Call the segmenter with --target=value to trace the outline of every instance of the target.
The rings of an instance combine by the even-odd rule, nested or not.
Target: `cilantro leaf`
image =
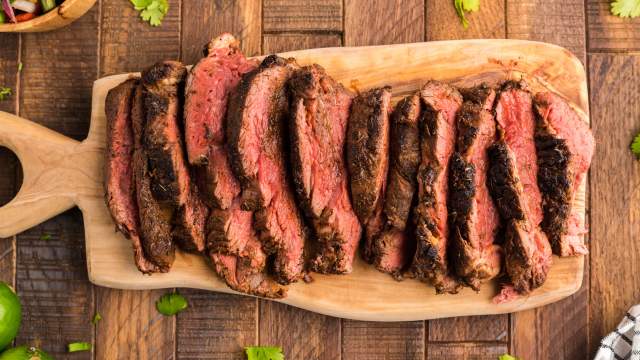
[[[499,356],[498,360],[520,360],[516,357],[508,354],[504,354]]]
[[[5,100],[10,96],[12,95],[12,89],[7,87],[0,87],[0,101]]]
[[[640,160],[640,133],[637,135],[636,135],[630,146],[631,150],[636,157]]]
[[[72,343],[68,344],[68,352],[70,353],[83,351],[87,351],[91,350],[92,346],[90,343],[84,342],[74,342],[76,343]]]
[[[92,320],[92,324],[95,325],[100,321],[102,320],[102,316],[98,313],[96,311],[96,313],[93,318]]]
[[[20,62],[18,64],[18,72],[21,72],[23,68],[23,64],[24,63]]]
[[[156,308],[158,312],[166,316],[171,316],[176,314],[182,311],[188,307],[187,300],[181,295],[177,293],[169,293],[162,296],[156,303]]]
[[[244,348],[247,355],[247,360],[284,360],[284,356],[280,347],[271,347],[252,346]]]
[[[130,0],[136,10],[140,12],[140,17],[145,21],[149,22],[153,26],[159,26],[167,13],[169,8],[168,0]]]
[[[640,16],[640,0],[615,0],[611,2],[611,12],[612,14],[623,18],[628,17],[634,18]]]
[[[468,22],[465,16],[465,11],[470,12],[474,12],[479,10],[480,0],[454,0],[454,6],[464,28],[468,28]]]
[[[51,239],[51,235],[49,234],[43,234],[40,238],[40,240],[45,240],[43,241],[49,240]]]

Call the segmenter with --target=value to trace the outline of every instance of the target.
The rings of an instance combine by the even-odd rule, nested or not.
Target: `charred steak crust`
[[[456,114],[463,101],[461,94],[454,87],[435,81],[430,81],[421,89],[421,98],[424,105],[424,112],[420,130],[421,137],[420,150],[421,154],[419,168],[417,175],[418,193],[416,206],[414,210],[414,217],[416,225],[416,250],[410,272],[419,279],[431,281],[434,285],[437,293],[457,293],[460,284],[451,276],[452,271],[448,259],[450,237],[447,219],[447,199],[450,168],[450,159],[455,147],[456,135]]]
[[[544,218],[541,226],[548,236],[554,252],[561,256],[569,256],[586,254],[587,250],[583,242],[583,235],[586,231],[578,213],[573,206],[575,194],[587,173],[595,148],[595,141],[589,127],[567,103],[557,95],[547,92],[537,93],[534,99],[534,106],[537,124],[535,139],[538,156],[538,182],[542,195],[544,207]]]
[[[173,210],[171,206],[164,205],[157,201],[152,194],[151,185],[151,180],[148,167],[148,157],[143,145],[144,130],[146,123],[144,104],[144,87],[140,84],[135,91],[131,114],[135,148],[132,163],[136,188],[136,200],[139,211],[140,235],[145,256],[157,267],[157,271],[168,272],[175,259],[175,248],[172,238],[171,220],[173,216]]]
[[[193,251],[200,252],[204,250],[205,240],[204,228],[208,214],[208,209],[198,195],[196,186],[192,183],[190,173],[186,163],[179,119],[181,114],[180,96],[186,74],[186,69],[183,64],[173,61],[165,61],[154,65],[142,73],[142,83],[145,88],[144,102],[146,114],[146,123],[144,135],[144,146],[147,153],[151,180],[151,189],[154,196],[158,201],[166,203],[174,207],[174,228],[173,235],[180,247],[187,251]]]
[[[135,91],[138,84],[138,79],[130,79],[110,90],[107,96],[105,105],[107,125],[107,144],[105,162],[105,200],[118,230],[131,240],[134,253],[134,260],[136,265],[141,272],[146,274],[159,271],[158,267],[145,255],[140,235],[140,224],[138,218],[139,214],[136,196],[133,164],[135,144],[131,114]]]
[[[344,155],[344,145],[352,95],[333,79],[318,65],[312,65],[296,71],[289,82],[291,97],[291,118],[289,122],[291,139],[291,158],[293,181],[299,203],[313,227],[318,242],[315,253],[311,260],[311,269],[317,272],[342,274],[351,272],[355,254],[361,234],[361,227],[350,202],[347,173]]]
[[[480,283],[496,276],[500,272],[501,250],[495,243],[495,234],[499,224],[499,217],[486,187],[486,172],[488,164],[487,149],[495,140],[495,125],[492,113],[495,91],[483,85],[478,87],[461,91],[465,100],[457,115],[457,150],[450,161],[449,196],[449,218],[452,240],[450,257],[457,274],[466,284],[474,289],[479,290]]]
[[[370,90],[359,95],[353,100],[352,104],[347,133],[346,151],[352,201],[354,209],[361,223],[365,228],[365,242],[361,252],[366,262],[374,262],[374,240],[382,229],[384,222],[382,214],[388,167],[389,131],[389,119],[391,90],[390,86]]]
[[[392,274],[397,279],[401,279],[403,270],[405,270],[415,252],[415,238],[409,234],[407,222],[416,190],[416,174],[420,160],[420,133],[419,129],[421,113],[421,101],[418,93],[406,97],[397,104],[391,116],[390,127],[390,145],[389,166],[383,212],[385,222],[383,230],[374,241],[374,264],[380,271]]]
[[[293,59],[285,59],[272,55],[265,58],[259,67],[243,76],[238,87],[230,98],[228,115],[227,138],[232,167],[242,186],[243,210],[254,210],[254,225],[259,234],[264,250],[269,254],[275,254],[274,271],[276,280],[282,284],[287,284],[298,280],[304,273],[304,250],[306,239],[306,229],[299,210],[296,205],[292,182],[288,173],[288,162],[286,158],[288,142],[287,124],[289,105],[286,88],[286,83],[298,67]]]

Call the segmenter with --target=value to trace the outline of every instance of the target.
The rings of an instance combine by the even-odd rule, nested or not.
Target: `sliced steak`
[[[186,81],[184,114],[185,126],[185,138],[189,164],[203,166],[197,168],[199,187],[209,205],[224,209],[228,208],[234,199],[240,192],[240,185],[233,174],[227,157],[225,127],[228,95],[237,88],[242,75],[254,69],[257,65],[255,61],[247,60],[239,49],[239,43],[231,34],[224,34],[210,41],[206,50],[206,56],[197,63],[190,71]]]
[[[134,154],[134,140],[131,116],[131,110],[135,90],[138,85],[138,79],[130,79],[110,90],[107,95],[105,106],[107,125],[107,143],[105,163],[105,186],[106,202],[118,230],[131,240],[134,252],[134,259],[137,267],[143,273],[151,273],[159,271],[158,267],[145,256],[139,233],[139,215],[135,192],[135,183],[132,162]]]
[[[449,196],[449,221],[451,225],[451,252],[450,256],[457,274],[466,284],[474,289],[479,290],[480,283],[496,276],[500,272],[501,248],[494,242],[499,223],[498,213],[489,194],[486,182],[489,163],[486,149],[495,141],[495,125],[492,113],[495,91],[485,85],[463,91],[464,102],[457,114],[457,139],[456,150],[450,161]]]
[[[290,128],[292,173],[296,192],[301,206],[313,227],[318,241],[316,253],[311,260],[311,269],[321,273],[343,274],[351,272],[355,254],[361,234],[361,227],[350,202],[347,173],[344,155],[344,146],[350,107],[352,99],[351,94],[327,74],[321,66],[313,65],[297,70],[289,83],[292,95]]]
[[[402,272],[411,261],[415,251],[415,237],[408,233],[407,222],[416,189],[416,175],[420,159],[420,134],[419,129],[421,113],[421,102],[419,94],[415,94],[405,98],[397,104],[391,116],[390,123],[390,144],[389,167],[387,179],[387,186],[383,209],[383,215],[386,222],[382,231],[374,241],[374,263],[379,270],[392,274],[395,278],[400,279]]]
[[[595,150],[595,141],[587,123],[582,120],[579,116],[563,99],[556,95],[548,92],[537,93],[534,100],[537,122],[535,141],[538,157],[538,183],[542,195],[544,214],[542,228],[549,238],[554,253],[563,256],[586,254],[587,250],[583,242],[583,236],[586,231],[582,222],[580,215],[573,205],[574,197],[588,170]]]
[[[183,143],[179,121],[181,111],[180,96],[187,69],[180,62],[167,61],[156,64],[142,73],[142,83],[145,88],[145,95],[144,99],[146,114],[146,123],[144,137],[144,145],[149,161],[149,169],[151,177],[151,189],[154,196],[157,200],[175,206],[175,216],[174,221],[175,227],[174,236],[182,249],[189,251],[204,251],[205,237],[204,231],[208,210],[198,195],[196,186],[192,182],[183,149]]]
[[[526,89],[526,83],[507,82],[500,91],[495,107],[496,118],[500,140],[489,148],[490,167],[488,174],[488,186],[499,213],[505,224],[504,251],[505,270],[511,285],[517,293],[526,294],[544,283],[552,261],[551,248],[547,238],[540,228],[540,224],[543,218],[542,200],[537,181],[538,168],[534,137],[535,123],[531,95]],[[505,302],[513,292],[505,287],[498,298]]]
[[[175,248],[172,238],[172,231],[171,222],[174,212],[172,206],[159,203],[152,194],[151,185],[151,179],[148,166],[149,160],[143,144],[144,131],[146,120],[144,105],[144,87],[140,85],[136,88],[131,113],[131,118],[134,137],[134,153],[132,161],[136,191],[136,200],[139,212],[140,235],[144,252],[147,258],[157,266],[157,271],[168,272],[175,259]]]
[[[374,262],[375,239],[382,230],[384,223],[383,215],[384,197],[386,186],[389,152],[389,120],[391,93],[391,87],[384,87],[370,90],[359,95],[353,100],[348,126],[346,150],[352,200],[354,209],[365,230],[365,242],[362,250],[363,258],[370,263]]]
[[[284,59],[273,55],[265,58],[258,68],[244,75],[237,90],[230,97],[227,132],[228,145],[232,167],[242,184],[243,210],[254,210],[254,225],[264,246],[266,253],[276,253],[274,268],[276,280],[283,284],[288,284],[297,280],[303,275],[306,232],[302,217],[295,202],[292,184],[288,174],[286,155],[288,151],[287,123],[289,106],[285,84],[298,67],[293,59]]]
[[[450,238],[449,232],[447,206],[448,182],[450,169],[449,162],[455,148],[456,134],[456,115],[463,101],[462,97],[456,89],[448,85],[435,81],[429,81],[422,89],[420,95],[425,106],[423,120],[421,126],[420,162],[417,175],[418,195],[417,204],[414,211],[415,217],[417,246],[412,265],[411,272],[420,279],[431,281],[435,286],[437,293],[456,293],[460,284],[451,275],[452,271],[448,261],[448,257]]]

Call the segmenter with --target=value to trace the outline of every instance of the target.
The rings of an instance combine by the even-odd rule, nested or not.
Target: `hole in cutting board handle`
[[[23,175],[22,166],[19,159],[15,153],[6,147],[0,146],[0,170],[0,207],[5,205],[15,198],[22,185],[23,179]]]

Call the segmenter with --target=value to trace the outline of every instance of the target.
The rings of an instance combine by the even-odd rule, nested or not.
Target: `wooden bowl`
[[[43,15],[37,17],[31,20],[14,24],[10,23],[0,24],[0,32],[41,32],[53,30],[67,25],[86,13],[96,2],[96,0],[66,0],[64,3]]]

